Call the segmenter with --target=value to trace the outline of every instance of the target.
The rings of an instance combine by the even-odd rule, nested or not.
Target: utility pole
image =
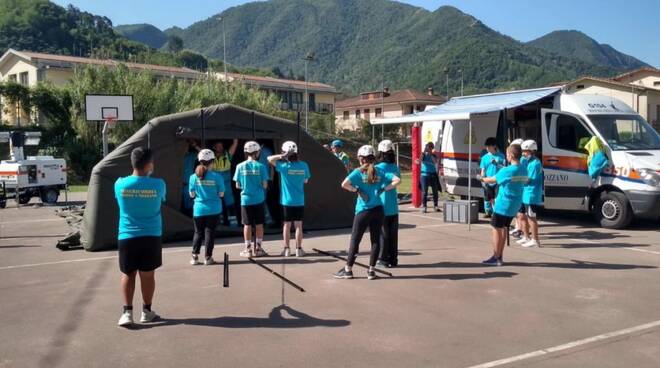
[[[309,104],[308,81],[308,64],[310,61],[314,61],[315,54],[313,52],[309,52],[303,59],[305,63],[304,65],[305,79],[305,93],[304,97],[305,113],[305,131],[308,132],[308,120]]]
[[[460,71],[461,75],[461,96],[465,95],[464,94],[464,76],[463,69],[458,70]]]
[[[445,68],[444,71],[446,75],[446,97],[448,101],[449,99],[449,81],[448,68]]]
[[[381,92],[381,118],[384,118],[384,100],[385,96],[384,95],[385,91],[384,84],[384,75],[382,79]],[[381,124],[381,140],[384,140],[384,124]]]
[[[229,82],[228,81],[227,71],[226,50],[226,42],[225,23],[225,19],[222,17],[218,17],[218,18],[222,23],[223,46],[223,61],[224,75],[225,83]]]

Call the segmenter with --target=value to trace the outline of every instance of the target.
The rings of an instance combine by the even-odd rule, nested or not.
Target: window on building
[[[583,85],[577,85],[576,88],[578,90],[583,89],[586,87]]]
[[[303,94],[300,92],[294,92],[292,95],[292,100],[294,104],[302,104],[303,102]]]
[[[382,117],[382,109],[380,108],[376,108],[375,111],[375,117]]]
[[[356,119],[360,119],[361,118],[360,115],[360,111],[359,109],[355,111],[355,117]]]
[[[660,81],[654,81],[653,83],[654,87],[660,87]]]
[[[348,120],[349,118],[349,111],[343,111],[343,120]]]
[[[19,81],[21,85],[28,85],[29,83],[29,81],[28,72],[23,72],[19,74]]]
[[[364,109],[364,119],[367,119],[368,120],[370,116],[370,109]]]
[[[8,81],[11,82],[16,83],[17,81],[17,76],[16,74],[12,74],[8,76]]]

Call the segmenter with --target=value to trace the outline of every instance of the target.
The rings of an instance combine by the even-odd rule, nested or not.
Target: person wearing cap
[[[381,193],[380,198],[383,203],[384,211],[384,217],[380,240],[380,252],[378,264],[385,267],[396,267],[398,264],[398,233],[399,221],[398,194],[396,188]],[[396,159],[393,144],[391,140],[382,140],[378,146],[378,150],[380,161],[375,168],[382,170],[384,173],[393,175],[400,178],[400,169],[396,164]]]
[[[331,143],[331,150],[336,157],[340,160],[348,172],[349,171],[350,171],[351,166],[350,161],[350,157],[343,150],[343,141],[339,140],[333,140]]]
[[[503,154],[498,151],[496,137],[490,137],[486,139],[484,145],[487,152],[482,156],[480,161],[481,177],[494,177],[500,169],[504,166],[506,160]],[[484,209],[486,218],[492,217],[492,210],[497,190],[497,184],[487,184],[483,183],[484,193]]]
[[[423,207],[422,212],[427,213],[428,190],[430,186],[433,198],[434,208],[436,212],[440,211],[438,204],[438,199],[439,181],[437,169],[437,164],[438,160],[434,152],[434,145],[432,142],[428,142],[425,146],[425,148],[422,154],[422,159],[417,159],[416,164],[421,165],[421,169],[420,180],[423,194],[422,203]]]
[[[290,236],[292,223],[295,227],[296,257],[303,257],[305,253],[302,247],[303,235],[303,220],[305,199],[304,194],[304,187],[308,182],[311,176],[308,164],[306,162],[299,160],[298,149],[297,144],[292,141],[285,141],[282,146],[282,154],[268,156],[268,161],[275,169],[279,173],[280,179],[280,203],[283,209],[283,230],[284,248],[281,255],[287,257],[291,254],[290,247]]]
[[[245,243],[245,249],[239,254],[244,257],[261,256],[267,256],[267,253],[263,250],[262,246],[264,230],[263,226],[265,218],[264,208],[265,196],[265,190],[268,184],[269,175],[267,167],[258,162],[258,159],[261,147],[257,142],[249,141],[244,144],[244,152],[248,159],[237,165],[233,179],[236,183],[237,189],[241,190],[240,197],[242,222],[244,226],[243,230]],[[254,246],[252,240],[252,227],[255,227],[255,233]]]
[[[202,243],[205,247],[205,254],[204,265],[210,265],[215,264],[212,256],[213,252],[216,226],[219,220],[222,209],[221,199],[225,191],[224,180],[220,174],[211,170],[211,166],[215,158],[214,152],[209,149],[203,149],[198,154],[198,158],[199,164],[189,179],[189,196],[194,200],[193,211],[193,218],[194,232],[192,254],[190,264],[195,265],[201,264],[199,256]]]
[[[234,139],[228,150],[226,150],[222,141],[218,141],[213,144],[213,149],[215,156],[213,164],[211,167],[212,170],[220,173],[223,178],[226,191],[222,199],[223,211],[223,222],[225,226],[230,226],[230,221],[229,217],[235,214],[234,208],[235,202],[231,184],[232,179],[231,170],[232,160],[238,147],[238,139]]]
[[[146,148],[138,147],[131,152],[132,175],[117,179],[114,185],[114,193],[119,209],[118,246],[118,254],[119,266],[121,273],[121,288],[124,301],[123,312],[118,322],[119,326],[127,327],[133,325],[133,309],[132,305],[137,275],[140,279],[143,302],[142,312],[140,322],[145,323],[154,321],[160,317],[151,309],[155,288],[155,270],[162,265],[162,229],[161,206],[166,199],[166,184],[163,179],[150,177],[154,169],[154,163],[152,151]]]
[[[493,229],[493,255],[486,260],[482,261],[482,264],[492,266],[501,266],[503,263],[503,256],[504,244],[506,237],[506,230],[522,204],[523,185],[527,182],[526,170],[520,164],[520,159],[522,155],[521,146],[512,144],[507,149],[507,159],[510,163],[510,165],[502,169],[493,177],[482,177],[481,181],[489,184],[496,183],[499,187],[494,207],[494,212],[491,221],[491,225]]]
[[[543,203],[543,186],[544,178],[542,164],[536,154],[538,148],[535,140],[526,140],[521,144],[522,151],[527,163],[526,169],[528,180],[524,187],[522,200],[524,209],[522,224],[523,238],[518,243],[524,247],[529,247],[540,246],[538,231],[538,227],[537,214]]]
[[[355,207],[355,213],[346,265],[333,275],[337,279],[353,279],[352,269],[359,251],[359,245],[365,231],[369,228],[371,244],[371,252],[367,276],[369,280],[376,280],[375,267],[379,254],[380,236],[384,215],[383,203],[380,196],[383,192],[393,190],[400,182],[399,177],[391,173],[386,173],[375,166],[375,155],[374,148],[367,144],[358,150],[358,158],[361,166],[353,170],[343,181],[341,185],[343,189],[358,194]]]

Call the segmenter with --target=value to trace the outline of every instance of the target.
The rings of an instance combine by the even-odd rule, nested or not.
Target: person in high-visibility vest
[[[229,218],[230,215],[234,216],[235,214],[234,208],[235,204],[231,181],[232,181],[231,166],[232,160],[238,146],[238,139],[234,139],[229,149],[225,150],[223,142],[219,141],[213,144],[213,149],[215,158],[211,167],[213,171],[219,172],[223,179],[226,190],[222,201],[223,207],[222,215],[223,217],[223,223],[226,227],[230,225]]]

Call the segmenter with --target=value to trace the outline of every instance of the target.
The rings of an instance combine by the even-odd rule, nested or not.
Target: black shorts
[[[494,213],[491,219],[491,226],[497,229],[505,228],[509,227],[513,219],[513,217],[505,216],[495,213]]]
[[[520,214],[525,214],[526,208],[525,210],[525,205],[523,204],[521,204],[521,206],[518,212]]]
[[[304,206],[282,206],[283,208],[283,221],[287,222],[296,221],[302,221],[304,216]]]
[[[483,186],[484,190],[484,199],[487,201],[493,200],[496,198],[497,194],[497,186],[485,185]]]
[[[263,225],[265,221],[264,202],[255,205],[241,206],[241,213],[242,221],[243,225]]]
[[[130,274],[136,271],[150,272],[156,269],[162,265],[162,248],[161,237],[157,236],[145,236],[119,240],[118,243],[118,250],[119,266],[122,273],[126,274]]]
[[[531,218],[536,218],[538,213],[541,208],[541,206],[540,205],[532,204],[523,204],[524,211],[523,212],[525,215]]]

